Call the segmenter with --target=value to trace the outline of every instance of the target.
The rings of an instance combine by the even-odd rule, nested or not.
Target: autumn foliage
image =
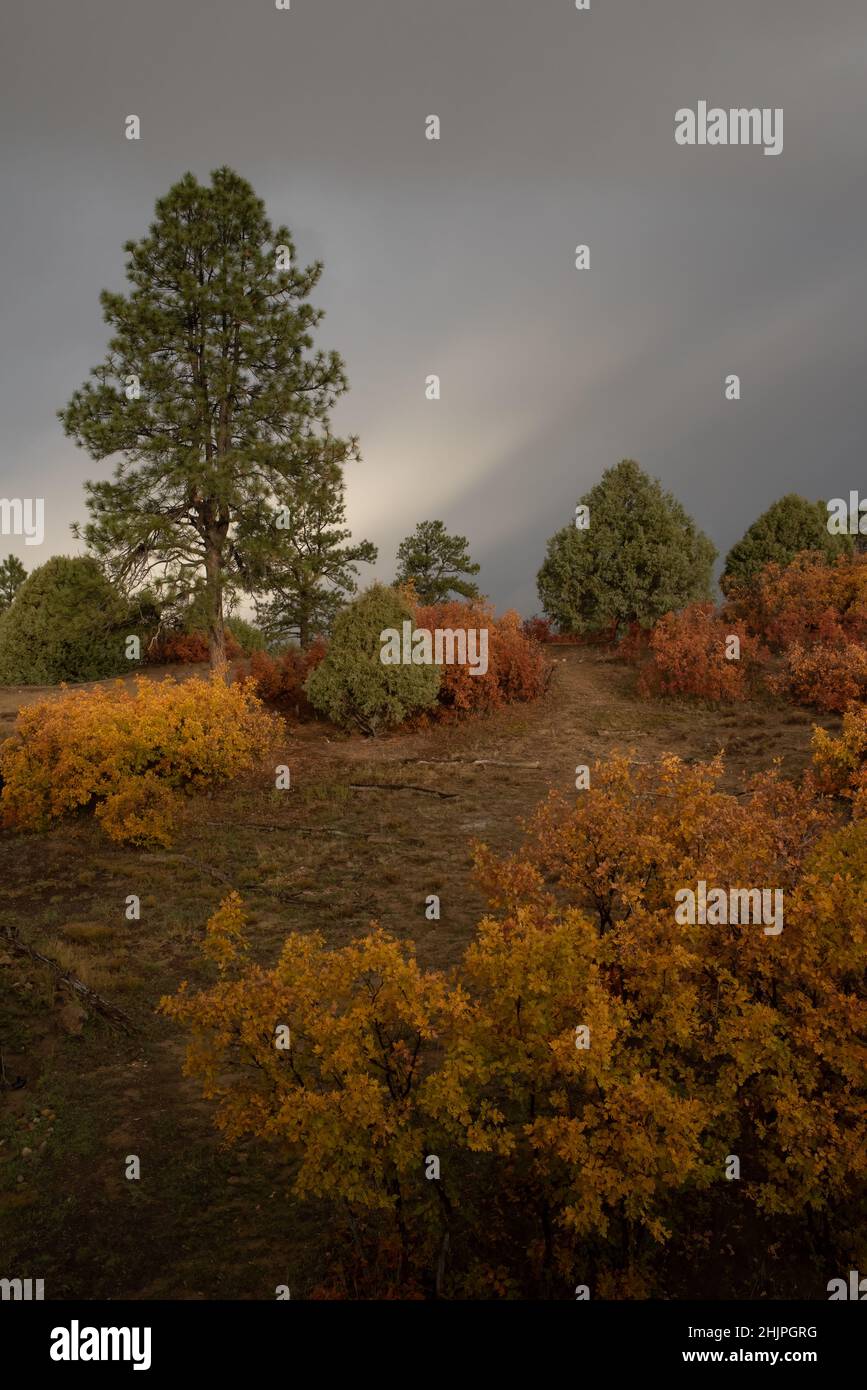
[[[768,676],[767,685],[772,692],[783,696],[795,703],[827,712],[843,712],[851,702],[867,700],[867,647],[844,639],[807,645],[795,641],[784,653],[781,671]]]
[[[835,827],[829,802],[809,780],[797,787],[773,772],[761,775],[739,796],[721,790],[722,761],[687,766],[671,755],[643,767],[620,755],[592,769],[591,787],[572,800],[553,795],[533,817],[523,849],[505,861],[478,846],[476,867],[492,903],[458,969],[449,975],[421,967],[412,948],[376,926],[348,946],[329,949],[319,935],[291,935],[273,967],[251,964],[244,953],[243,904],[233,895],[209,923],[205,947],[220,969],[219,980],[196,993],[185,985],[161,1007],[191,1032],[186,1069],[201,1082],[227,1138],[271,1140],[290,1161],[295,1193],[327,1201],[347,1218],[346,1236],[394,1255],[385,1297],[395,1292],[465,1296],[570,1296],[574,1282],[587,1283],[595,1297],[677,1296],[671,1253],[689,1270],[721,1211],[773,1224],[781,1241],[797,1222],[820,1220],[834,1249],[865,1252],[867,1151],[867,907],[861,889],[867,861],[867,822]],[[760,926],[681,926],[674,915],[675,892],[701,878],[718,886],[776,885],[785,895],[785,930],[771,937]],[[729,1154],[740,1156],[742,1182],[726,1182],[725,1167]],[[373,1293],[356,1267],[353,1288],[361,1297]],[[853,724],[847,736],[854,747],[865,731]]]
[[[740,613],[748,626],[778,657],[778,669],[768,673],[768,690],[797,703],[828,712],[842,712],[851,701],[867,699],[867,557],[857,554],[827,565],[819,555],[810,552],[797,556],[789,566],[767,565],[752,583],[733,587],[729,603],[730,611]]]
[[[215,679],[161,680],[137,679],[134,691],[121,682],[90,690],[62,690],[60,695],[21,709],[14,736],[0,746],[0,770],[4,782],[0,804],[4,827],[21,830],[42,830],[70,812],[91,806],[107,834],[120,842],[168,844],[180,803],[178,793],[240,775],[266,753],[280,733],[280,720],[264,711],[253,691]]]
[[[827,712],[843,712],[852,700],[867,700],[867,555],[840,556],[833,564],[816,552],[804,552],[786,566],[770,563],[749,581],[729,584],[727,603],[718,611],[709,604],[696,604],[658,620],[646,642],[640,635],[621,644],[621,655],[639,666],[638,687],[639,694],[696,696],[714,701],[738,701],[763,691]],[[728,638],[734,635],[740,639],[739,660],[726,656]]]
[[[296,715],[312,713],[303,687],[308,676],[322,661],[327,650],[327,644],[324,638],[319,637],[306,648],[290,647],[277,655],[262,651],[253,652],[248,662],[239,669],[235,678],[244,683],[251,682],[262,700],[293,711]]]
[[[818,727],[814,732],[814,762],[822,787],[851,801],[853,814],[857,819],[867,815],[867,704],[852,704],[843,717],[841,733],[837,737]]]
[[[538,638],[511,610],[499,618],[484,600],[454,601],[422,606],[412,585],[403,585],[399,592],[416,629],[441,630],[457,633],[486,629],[488,634],[488,666],[485,674],[472,674],[473,667],[465,662],[447,662],[441,666],[438,696],[422,717],[441,719],[460,714],[489,713],[507,703],[534,700],[546,687],[550,670]],[[254,682],[261,699],[305,716],[312,709],[304,689],[308,676],[320,666],[329,648],[321,637],[305,649],[291,648],[278,656],[256,651],[237,673],[242,682]]]
[[[659,695],[697,697],[713,702],[738,701],[749,697],[756,685],[762,654],[758,641],[748,633],[743,623],[726,621],[718,615],[713,603],[694,603],[679,612],[667,614],[656,623],[646,643],[650,658],[640,669],[637,691],[643,696]],[[739,659],[732,659],[726,656],[732,636],[738,639]],[[629,636],[625,641],[640,643],[640,638]]]
[[[207,631],[197,630],[189,632],[181,630],[170,630],[160,635],[148,648],[148,660],[154,664],[187,664],[206,663],[210,660],[209,641]],[[225,630],[226,656],[228,660],[235,660],[243,655],[242,649],[228,625]]]
[[[416,629],[464,631],[488,629],[488,670],[483,674],[472,674],[472,667],[465,663],[443,664],[437,705],[432,712],[442,718],[455,713],[488,713],[505,704],[533,700],[544,691],[548,676],[548,665],[540,644],[533,636],[528,635],[517,613],[510,611],[497,618],[492,607],[480,599],[467,602],[456,600],[432,605],[415,605],[412,613]]]
[[[526,637],[540,643],[545,643],[553,640],[554,634],[551,620],[543,616],[535,615],[522,621],[522,631]]]
[[[421,970],[410,947],[378,928],[340,950],[329,950],[320,934],[290,934],[272,969],[246,965],[243,903],[232,893],[208,923],[204,950],[218,965],[221,977],[212,989],[193,995],[183,983],[176,996],[162,1001],[160,1008],[192,1031],[185,1071],[199,1079],[206,1097],[217,1102],[216,1123],[231,1142],[249,1136],[275,1142],[297,1163],[292,1184],[297,1195],[328,1200],[338,1210],[354,1213],[354,1239],[359,1240],[358,1222],[373,1214],[390,1216],[399,1239],[391,1278],[400,1297],[413,1296],[412,1264],[436,1235],[437,1184],[417,1181],[425,1158],[424,1132],[430,1121],[422,1099],[439,1038],[450,1035],[468,1006],[461,992],[452,990],[442,974]],[[374,1241],[390,1245],[388,1230]]]
[[[867,642],[867,556],[840,557],[833,565],[814,552],[804,552],[785,567],[772,563],[766,566],[752,582],[735,586],[730,591],[727,610],[731,615],[740,617],[754,634],[773,651],[784,651],[796,642],[808,645],[838,641]]]

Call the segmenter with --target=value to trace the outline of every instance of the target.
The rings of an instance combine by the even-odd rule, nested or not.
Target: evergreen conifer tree
[[[323,460],[332,470],[358,455],[356,440],[333,437],[328,413],[348,385],[339,355],[313,349],[312,332],[323,316],[308,300],[323,271],[320,261],[301,269],[288,228],[271,226],[261,200],[241,176],[225,167],[215,171],[209,187],[188,173],[157,202],[155,219],[146,238],[126,243],[129,294],[102,292],[103,315],[113,330],[106,358],[60,413],[66,431],[97,460],[120,455],[113,480],[87,483],[90,521],[79,531],[113,576],[130,588],[150,581],[167,599],[206,591],[211,666],[225,664],[224,599],[238,592],[262,591],[269,566],[282,554],[286,535],[275,525],[279,509],[295,505],[312,478],[319,487]]]

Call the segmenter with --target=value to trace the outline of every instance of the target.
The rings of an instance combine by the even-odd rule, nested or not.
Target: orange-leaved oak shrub
[[[780,669],[767,677],[768,690],[793,702],[831,712],[842,712],[850,701],[867,698],[867,555],[840,556],[832,565],[815,552],[800,553],[787,567],[771,562],[752,580],[732,587],[724,613],[741,621],[780,658]]]
[[[648,658],[650,647],[650,640],[653,629],[644,627],[640,623],[633,621],[627,627],[618,644],[616,649],[618,657],[625,662],[638,666]]]
[[[867,699],[867,555],[840,556],[833,564],[817,552],[802,552],[786,566],[770,562],[754,578],[730,584],[725,605],[718,613],[709,605],[699,604],[661,618],[648,638],[651,655],[640,670],[638,688],[643,695],[699,695],[714,701],[745,699],[763,686],[774,694],[827,711],[842,711],[852,699]],[[621,655],[639,664],[644,656],[641,641],[628,639],[621,647]],[[740,659],[726,658],[726,637],[734,635],[740,639]],[[779,669],[763,675],[773,656]]]
[[[413,609],[414,628],[435,632],[438,628],[444,632],[465,633],[470,629],[488,631],[488,664],[485,673],[473,673],[473,667],[466,662],[446,662],[443,666],[437,704],[431,712],[442,716],[459,712],[476,713],[490,712],[504,704],[536,699],[546,688],[549,667],[540,642],[526,633],[518,614],[510,610],[497,619],[492,607],[482,600],[453,601],[429,605],[415,605]]]
[[[92,806],[106,833],[119,842],[168,844],[179,804],[177,792],[236,776],[248,769],[277,743],[282,726],[278,718],[265,712],[253,691],[225,684],[220,678],[154,681],[140,677],[132,690],[121,681],[91,690],[68,690],[20,710],[14,735],[0,747],[0,770],[4,782],[0,807],[4,827],[22,830],[41,830],[71,811]]]
[[[629,1000],[613,986],[598,927],[586,912],[566,907],[555,913],[539,905],[522,905],[513,913],[485,918],[463,961],[460,979],[474,1006],[431,1080],[427,1102],[457,1150],[494,1157],[487,1191],[496,1193],[488,1218],[496,1216],[505,1235],[509,1210],[524,1213],[509,1232],[520,1248],[533,1287],[545,1296],[566,1285],[583,1245],[590,1241],[616,1259],[625,1231],[640,1232],[653,1243],[665,1240],[668,1202],[673,1191],[708,1178],[702,1167],[701,1139],[708,1120],[699,1095],[691,1095],[667,1074],[661,1055],[642,1064]],[[589,1047],[579,1046],[578,1030],[585,1030]]]
[[[522,621],[522,630],[525,636],[540,643],[545,643],[552,640],[553,634],[552,624],[549,618],[537,614]]]
[[[798,554],[789,565],[767,564],[753,579],[731,586],[723,616],[741,622],[780,658],[778,670],[767,677],[768,690],[793,702],[827,711],[841,712],[851,700],[867,698],[867,555],[840,556],[832,563],[813,551]]]
[[[508,859],[495,858],[482,846],[476,854],[477,873],[493,905],[512,910],[528,901],[550,905],[555,885],[555,900],[592,911],[603,931],[630,917],[636,904],[649,909],[668,908],[675,888],[724,870],[739,873],[746,882],[755,873],[782,887],[789,886],[807,848],[832,819],[830,803],[809,783],[798,787],[774,771],[758,774],[748,786],[748,800],[718,790],[725,769],[721,755],[708,762],[686,763],[670,753],[647,765],[635,763],[627,753],[615,753],[592,769],[591,786],[571,799],[554,793],[535,811],[519,853]]]
[[[248,915],[240,894],[233,889],[221,902],[206,924],[205,935],[201,948],[204,955],[216,964],[221,974],[246,957],[248,949],[247,935]]]
[[[816,552],[807,551],[798,555],[786,566],[769,562],[753,580],[732,586],[725,608],[726,615],[744,622],[752,633],[775,652],[785,651],[794,641],[806,645],[843,639],[862,643],[867,641],[867,555],[840,556],[832,565]]]
[[[648,640],[649,658],[639,671],[637,692],[644,697],[659,695],[694,697],[713,702],[727,702],[747,699],[754,690],[763,655],[759,642],[749,633],[742,622],[722,620],[711,602],[700,602],[663,616],[655,625]],[[640,656],[640,647],[631,645],[637,640],[628,638],[629,650]],[[730,642],[732,638],[737,638],[739,649]],[[738,656],[726,654],[737,650]]]
[[[767,677],[768,689],[796,703],[829,712],[843,712],[851,702],[867,700],[867,647],[842,639],[834,641],[819,641],[810,646],[794,641],[785,652],[781,671]]]
[[[161,633],[148,649],[148,660],[153,664],[191,664],[208,662],[210,656],[209,637],[206,631],[196,630],[189,632],[181,630],[171,630]],[[233,660],[243,655],[242,649],[228,626],[225,630],[225,646],[227,659]]]
[[[864,1184],[867,1149],[867,911],[860,888],[867,863],[867,822],[835,829],[831,805],[810,780],[796,786],[770,771],[736,794],[721,791],[722,761],[687,766],[671,755],[647,767],[619,754],[592,769],[590,787],[571,800],[554,795],[536,812],[521,850],[503,861],[477,846],[478,871],[492,907],[452,976],[420,968],[411,949],[377,927],[350,945],[328,950],[320,936],[292,935],[272,968],[252,964],[242,953],[243,905],[232,896],[210,922],[204,947],[221,971],[217,982],[195,993],[185,985],[161,1007],[190,1031],[187,1067],[218,1105],[218,1121],[229,1139],[272,1139],[292,1165],[296,1190],[347,1212],[356,1249],[360,1222],[384,1222],[380,1249],[395,1252],[389,1289],[463,1296],[569,1296],[575,1281],[589,1284],[594,1297],[685,1296],[721,1212],[760,1231],[752,1265],[743,1268],[741,1293],[766,1274],[767,1232],[803,1257],[814,1218],[824,1225],[828,1259],[867,1243]],[[703,880],[722,889],[764,887],[784,892],[783,930],[767,935],[762,924],[694,925],[677,920],[676,893]],[[740,1157],[742,1182],[725,1180],[729,1155]]]
[[[327,641],[318,636],[307,648],[291,647],[276,655],[261,651],[254,652],[237,673],[236,679],[253,684],[260,697],[266,702],[292,708],[296,714],[310,714],[312,709],[304,691],[304,684],[308,676],[321,663],[327,651]]]

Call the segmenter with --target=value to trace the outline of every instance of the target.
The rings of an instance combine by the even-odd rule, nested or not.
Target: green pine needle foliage
[[[446,602],[455,593],[467,599],[479,597],[479,588],[473,580],[467,577],[479,573],[480,565],[472,561],[469,554],[467,537],[457,535],[450,535],[441,520],[419,522],[414,533],[402,541],[397,552],[396,586],[411,583],[421,603],[426,605]]]
[[[666,613],[710,596],[711,572],[717,552],[709,539],[700,531],[679,502],[631,460],[625,460],[605,471],[600,482],[579,500],[589,508],[589,529],[578,529],[573,523],[556,533],[548,543],[546,558],[538,575],[538,591],[545,612],[563,632],[591,633],[607,631],[614,633],[636,621],[647,628]]]
[[[829,561],[852,552],[853,538],[846,535],[832,535],[827,529],[828,511],[824,501],[813,502],[796,494],[788,494],[773,504],[753,522],[744,535],[729,551],[720,583],[724,592],[728,592],[733,584],[752,581],[765,565],[771,562],[786,566],[802,551],[815,551],[824,554]]]

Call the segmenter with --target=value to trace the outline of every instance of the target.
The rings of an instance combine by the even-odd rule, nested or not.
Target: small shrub
[[[243,682],[252,682],[261,698],[269,703],[293,709],[297,716],[311,713],[311,707],[304,689],[307,678],[323,660],[327,651],[327,644],[324,638],[318,638],[307,648],[291,647],[277,656],[263,651],[254,651],[248,663],[239,670],[237,678]]]
[[[352,1212],[355,1250],[370,1219],[395,1222],[398,1243],[393,1255],[404,1264],[398,1296],[403,1297],[440,1206],[435,1183],[419,1182],[420,1163],[431,1140],[430,1123],[420,1103],[426,1076],[440,1039],[467,1007],[459,991],[452,991],[444,975],[419,967],[411,944],[399,941],[377,926],[347,946],[329,947],[319,933],[290,934],[273,968],[252,968],[245,959],[244,906],[237,893],[232,893],[208,922],[203,949],[218,966],[221,979],[211,990],[194,993],[183,985],[175,996],[160,1000],[160,1010],[191,1030],[186,1069],[217,1104],[216,1122],[229,1143],[246,1136],[269,1142],[293,1159],[292,1188],[297,1197],[313,1197]],[[281,1024],[288,1028],[288,1051],[275,1047],[275,1029]]]
[[[813,736],[814,763],[821,785],[827,790],[841,794],[853,800],[853,813],[860,817],[867,814],[867,704],[852,704],[844,715],[840,735],[835,737],[822,728],[816,728]]]
[[[810,646],[795,642],[786,650],[782,672],[768,678],[768,686],[774,693],[785,697],[796,703],[828,712],[843,712],[852,701],[867,700],[867,648],[844,639],[831,642],[818,642]]]
[[[537,699],[546,688],[550,672],[550,668],[538,643],[528,640],[521,630],[520,619],[516,612],[508,611],[496,622],[492,638],[492,652],[497,678],[499,696],[503,703],[523,702]]]
[[[524,620],[522,624],[523,634],[529,639],[543,644],[552,640],[553,634],[551,620],[546,617],[536,615]]]
[[[758,641],[748,633],[743,624],[720,619],[712,603],[696,603],[678,612],[665,615],[654,627],[649,639],[650,659],[639,672],[638,693],[645,697],[656,695],[693,697],[715,702],[742,701],[750,697],[762,657]],[[740,655],[737,660],[726,657],[727,638],[735,635],[740,641]]]
[[[526,636],[517,613],[507,612],[498,620],[490,606],[481,601],[462,602],[455,600],[446,603],[415,607],[414,625],[433,633],[438,629],[455,632],[486,629],[488,633],[488,666],[484,674],[472,674],[473,668],[465,663],[443,664],[438,697],[438,712],[489,712],[506,703],[536,699],[545,688],[549,668],[540,644]]]
[[[205,939],[202,945],[202,953],[217,965],[221,975],[243,960],[247,951],[245,932],[247,917],[241,896],[233,890],[221,903],[218,909],[207,922]]]
[[[118,841],[167,843],[178,802],[172,793],[239,775],[272,747],[280,732],[280,720],[264,711],[253,691],[218,680],[193,679],[179,684],[170,677],[158,682],[139,677],[134,693],[119,681],[111,688],[63,692],[60,696],[31,705],[20,712],[15,734],[0,747],[0,770],[4,783],[0,805],[5,828],[41,830],[71,811],[93,805],[107,835]]]
[[[191,664],[208,663],[210,656],[209,640],[207,632],[201,630],[187,631],[176,629],[164,633],[153,642],[148,650],[148,660],[153,664]],[[244,654],[242,647],[236,639],[232,629],[226,627],[225,632],[226,654],[228,660],[235,660]]]
[[[800,554],[788,565],[768,564],[753,581],[732,585],[726,610],[731,617],[742,620],[753,634],[775,651],[785,651],[792,643],[829,642],[842,638],[862,642],[867,641],[867,556],[841,557],[833,564],[814,552]]]
[[[377,583],[358,597],[339,614],[334,623],[331,642],[324,658],[306,680],[305,689],[313,707],[343,728],[357,728],[368,735],[375,735],[383,729],[400,724],[411,714],[428,708],[435,703],[440,682],[440,670],[436,665],[386,664],[381,661],[381,633],[386,629],[396,629],[400,634],[404,621],[412,621],[412,613],[396,590]]]
[[[130,670],[135,664],[126,658],[125,638],[142,632],[124,596],[109,582],[96,560],[87,556],[69,557],[55,556],[31,573],[18,588],[11,604],[0,618],[0,684],[53,684],[65,681],[95,680]]]

